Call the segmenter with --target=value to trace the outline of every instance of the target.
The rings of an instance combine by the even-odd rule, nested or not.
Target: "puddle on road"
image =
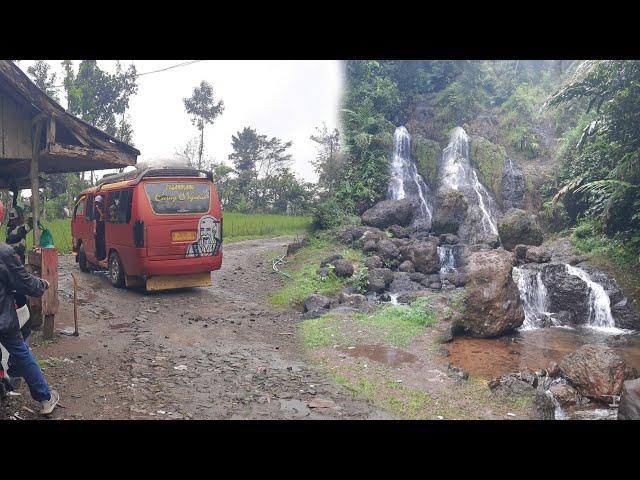
[[[450,355],[449,360],[452,365],[474,374],[486,377],[494,377],[528,368],[535,370],[548,367],[553,360],[558,363],[568,354],[573,352],[581,346],[590,343],[602,343],[609,346],[623,357],[631,366],[640,369],[640,335],[609,336],[595,333],[586,329],[574,330],[559,328],[546,328],[522,332],[514,336],[494,339],[457,338],[447,346]]]
[[[414,363],[418,358],[417,356],[406,351],[385,345],[379,344],[369,344],[367,345],[359,345],[352,349],[342,348],[339,350],[353,357],[365,357],[371,360],[385,364],[392,367],[396,367],[401,365],[404,363]]]

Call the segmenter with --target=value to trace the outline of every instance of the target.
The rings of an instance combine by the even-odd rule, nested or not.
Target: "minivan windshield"
[[[211,193],[209,184],[202,182],[160,182],[156,183],[145,183],[145,189],[154,213],[159,214],[188,214],[205,213],[209,211]]]

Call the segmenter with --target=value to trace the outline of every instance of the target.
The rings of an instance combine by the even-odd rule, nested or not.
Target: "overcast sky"
[[[222,99],[225,105],[224,113],[211,125],[205,127],[205,152],[217,161],[229,162],[227,157],[231,151],[231,136],[246,126],[254,127],[260,133],[294,142],[290,150],[294,159],[293,168],[303,179],[315,181],[316,177],[310,161],[316,156],[315,144],[309,138],[324,121],[330,129],[338,128],[338,113],[343,81],[343,66],[341,61],[220,61],[206,60],[194,64],[144,76],[138,78],[138,92],[131,100],[128,113],[133,127],[133,142],[141,152],[138,162],[151,162],[175,156],[175,151],[198,134],[185,111],[182,99],[191,95],[193,88],[203,80],[212,83],[216,100]],[[124,68],[133,62],[140,74],[185,62],[183,60],[121,60]],[[61,60],[47,61],[58,74],[57,84],[62,84]],[[112,73],[115,68],[115,61],[98,61],[99,67]],[[34,61],[22,60],[18,64],[24,72]],[[64,90],[60,89],[61,104],[66,107]],[[77,70],[78,61],[73,62]]]

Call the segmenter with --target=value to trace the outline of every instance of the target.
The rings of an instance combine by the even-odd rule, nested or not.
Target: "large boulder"
[[[447,190],[438,194],[437,204],[432,221],[432,230],[437,234],[457,234],[459,228],[466,216],[468,207],[468,203],[462,192],[455,190]]]
[[[587,344],[570,354],[564,357],[560,364],[561,375],[583,395],[591,399],[611,404],[613,397],[621,394],[624,382],[638,377],[638,372],[633,368],[628,366],[624,359],[611,349],[603,345]]]
[[[416,272],[427,274],[435,273],[439,271],[440,267],[440,260],[437,249],[437,244],[432,241],[424,241],[412,244],[400,248],[400,256],[403,261],[407,260],[411,261]]]
[[[521,303],[518,289],[512,278],[512,269],[515,259],[514,254],[503,250],[476,251],[470,257],[463,273],[466,280],[466,285],[463,300],[463,312],[455,321],[453,327],[456,333],[485,338],[497,336],[512,331],[522,325],[524,318],[524,312]]]
[[[305,318],[311,318],[320,316],[328,311],[336,302],[332,299],[323,295],[317,294],[311,294],[304,300],[303,305],[304,310],[305,314]]]
[[[389,290],[393,293],[397,293],[413,291],[417,290],[422,289],[421,285],[411,280],[411,274],[403,272],[395,272],[393,275],[393,279],[389,286]]]
[[[374,269],[369,269],[368,274],[367,290],[371,292],[379,293],[385,290],[390,285],[394,278],[394,273],[390,269],[386,268],[372,268]]]
[[[640,378],[624,382],[621,395],[618,412],[618,420],[640,420]]]
[[[540,246],[527,246],[526,251],[524,258],[525,263],[545,263],[551,261],[551,254],[544,248]],[[516,248],[521,247],[519,244]]]
[[[503,218],[498,221],[498,230],[503,247],[508,250],[513,250],[517,244],[521,244],[538,246],[542,244],[543,240],[543,235],[541,227],[537,223],[535,216],[529,214],[524,210],[512,208],[506,212]]]
[[[415,207],[414,203],[408,199],[400,200],[385,200],[380,202],[362,214],[362,220],[363,224],[382,229],[388,228],[393,225],[408,226],[412,220]]]
[[[377,242],[377,251],[380,257],[384,260],[388,261],[396,259],[400,256],[400,251],[394,242],[390,239],[386,238],[387,239],[382,239]]]
[[[339,277],[346,278],[351,277],[354,272],[354,268],[353,264],[349,261],[345,259],[338,259],[332,262],[334,269],[334,274]]]
[[[589,317],[589,287],[583,280],[576,276],[568,273],[566,265],[559,263],[553,263],[544,265],[541,270],[541,275],[542,281],[547,291],[547,311],[558,314],[558,318],[562,318],[562,323],[574,324],[575,325],[585,323]]]

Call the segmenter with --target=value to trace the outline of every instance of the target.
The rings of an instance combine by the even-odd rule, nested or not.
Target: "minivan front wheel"
[[[123,288],[125,284],[124,272],[121,261],[118,254],[115,251],[110,254],[109,259],[109,275],[112,285],[118,288]]]

